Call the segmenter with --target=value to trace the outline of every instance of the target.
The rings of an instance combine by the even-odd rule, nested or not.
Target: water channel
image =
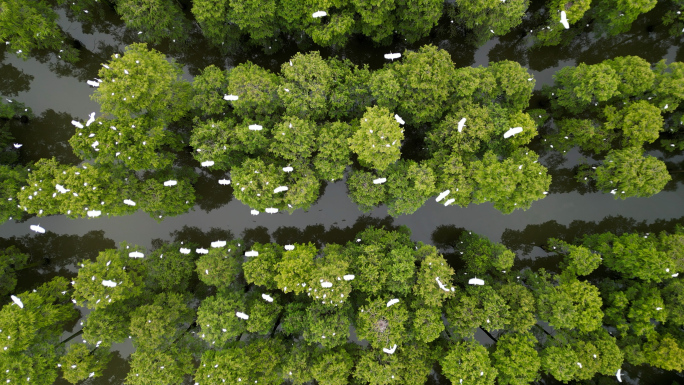
[[[585,190],[571,179],[572,169],[580,155],[576,150],[563,159],[533,143],[532,148],[542,155],[541,162],[550,169],[553,179],[550,194],[527,210],[504,215],[488,204],[445,208],[431,199],[413,215],[391,218],[384,206],[363,214],[348,197],[344,180],[327,184],[324,193],[308,212],[252,216],[249,208],[233,198],[231,188],[217,183],[225,174],[197,170],[201,176],[196,186],[198,201],[193,211],[157,222],[142,212],[123,217],[71,220],[61,215],[0,224],[0,248],[16,245],[30,254],[34,260],[43,258],[50,263],[19,272],[17,292],[25,291],[58,275],[73,277],[76,273],[75,264],[82,259],[94,259],[98,252],[124,241],[150,248],[159,241],[178,240],[194,241],[206,247],[212,240],[238,238],[262,242],[289,242],[345,243],[366,226],[409,226],[414,240],[438,245],[453,264],[461,262],[448,252],[455,235],[464,228],[503,243],[518,253],[516,267],[533,266],[554,269],[558,263],[538,247],[550,237],[561,237],[570,240],[585,233],[601,231],[649,231],[672,230],[677,223],[684,223],[684,173],[675,174],[665,190],[653,197],[615,200],[612,195]],[[9,94],[33,109],[36,118],[25,124],[12,122],[12,135],[22,144],[20,161],[26,163],[53,156],[63,163],[79,163],[67,141],[74,131],[70,121],[98,110],[98,105],[88,98],[93,91],[84,81],[96,77],[101,63],[108,61],[111,54],[122,51],[125,45],[135,42],[135,34],[127,30],[116,14],[108,12],[97,27],[70,21],[65,12],[60,10],[60,26],[83,44],[80,61],[74,66],[41,57],[23,61],[11,55],[0,44],[0,94]],[[529,28],[524,24],[504,37],[494,38],[478,49],[464,43],[462,32],[453,30],[448,20],[442,20],[429,37],[409,46],[397,41],[393,46],[378,48],[367,40],[353,38],[346,47],[337,49],[310,47],[321,51],[323,55],[347,58],[358,65],[367,64],[374,70],[384,64],[383,52],[400,52],[430,43],[448,51],[457,66],[487,66],[490,61],[513,60],[530,69],[536,80],[536,90],[552,82],[552,75],[561,67],[582,62],[592,64],[618,56],[637,55],[652,63],[661,60],[684,61],[683,40],[670,37],[661,22],[664,5],[660,4],[652,11],[639,17],[629,32],[613,37],[595,37],[589,28],[566,46],[530,50],[523,32]],[[210,63],[227,68],[249,60],[273,71],[300,49],[293,42],[272,56],[250,49],[223,56],[200,38],[195,38],[192,47],[158,46],[154,47],[184,65],[185,77],[189,80]],[[133,349],[129,343],[115,345],[116,354],[104,376],[85,382],[92,384],[121,384],[128,370],[126,359]],[[626,366],[627,382],[635,384],[669,384],[675,381],[684,382],[684,376],[658,370]],[[654,148],[650,153],[666,161],[671,169],[684,169],[684,157],[681,153],[666,155]],[[33,235],[28,225],[39,224],[48,230],[47,234]],[[64,335],[78,331],[80,326],[76,322]],[[541,99],[535,94],[531,107]],[[541,5],[534,1],[531,10]]]

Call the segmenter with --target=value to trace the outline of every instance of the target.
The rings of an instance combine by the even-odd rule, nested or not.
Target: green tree
[[[597,187],[604,192],[614,194],[616,199],[625,199],[629,197],[648,197],[660,192],[671,178],[664,162],[652,156],[643,156],[642,148],[628,148],[621,150],[611,150],[606,156],[602,165],[596,168],[595,175]]]
[[[278,272],[274,279],[278,287],[285,293],[293,292],[296,294],[304,293],[307,289],[302,283],[310,282],[316,278],[313,277],[314,267],[314,259],[319,251],[313,243],[301,244],[294,243],[294,250],[285,251],[281,261],[277,263],[276,268]]]
[[[680,62],[674,62],[667,65],[664,59],[654,65],[655,79],[653,92],[654,98],[652,101],[655,105],[664,110],[672,111],[678,107],[684,98],[684,67],[684,63]]]
[[[347,59],[343,61],[335,58],[330,58],[326,60],[332,71],[333,85],[329,100],[330,104],[328,115],[330,119],[357,119],[361,118],[367,106],[372,105],[374,101],[369,84],[372,74],[367,65],[360,68]]]
[[[193,95],[191,105],[206,115],[212,115],[219,114],[226,110],[228,105],[223,98],[228,84],[228,78],[225,71],[213,65],[210,65],[201,70],[201,73],[193,79],[192,83]]]
[[[61,365],[63,369],[63,377],[69,382],[74,384],[91,377],[101,377],[103,371],[106,367],[109,361],[111,353],[107,350],[96,348],[92,351],[84,344],[80,344],[74,343],[69,346],[65,355],[60,358]]]
[[[343,178],[345,169],[351,165],[351,151],[348,145],[348,139],[352,136],[353,130],[349,124],[338,121],[322,125],[316,138],[317,151],[312,162],[318,179],[335,181]]]
[[[621,130],[623,134],[622,143],[623,146],[639,147],[645,143],[652,143],[659,137],[659,133],[663,131],[663,119],[660,112],[660,109],[643,100],[639,100],[618,111],[612,106],[607,107],[604,111],[606,118],[606,129],[612,131]]]
[[[78,305],[87,307],[91,309],[98,309],[106,307],[111,304],[141,295],[144,288],[143,284],[145,275],[144,262],[137,258],[128,257],[130,253],[139,252],[137,247],[130,248],[124,243],[118,249],[108,249],[99,253],[95,261],[83,261],[74,282],[73,298]],[[116,285],[111,287],[111,284],[103,281],[111,281]]]
[[[602,258],[601,255],[593,252],[584,246],[576,246],[555,238],[548,239],[548,244],[557,255],[563,256],[563,270],[578,276],[588,275],[600,266]]]
[[[354,361],[352,355],[343,348],[337,348],[321,352],[317,354],[313,365],[311,368],[311,374],[320,385],[344,385],[348,383],[348,379],[354,367]]]
[[[227,94],[239,96],[238,100],[228,102],[233,106],[233,110],[236,115],[246,120],[253,120],[258,121],[271,122],[279,115],[283,108],[283,104],[278,94],[278,90],[282,87],[281,82],[281,78],[267,70],[260,67],[248,61],[237,66],[228,71],[227,78]],[[255,18],[254,13],[248,16]],[[260,7],[265,5],[263,3],[259,3]]]
[[[603,303],[597,287],[587,282],[574,279],[555,286],[547,282],[538,286],[534,290],[537,301],[538,317],[557,329],[576,329],[582,332],[589,332],[601,327],[603,315],[601,308]]]
[[[617,135],[610,127],[589,119],[579,119],[569,118],[556,121],[558,132],[554,134],[546,137],[555,150],[564,153],[576,146],[580,146],[583,150],[592,152],[596,154],[612,149],[612,141]]]
[[[92,310],[83,322],[83,339],[87,341],[93,341],[100,342],[105,346],[110,346],[114,343],[120,343],[130,336],[130,324],[131,312],[138,303],[134,298],[133,300],[119,301],[113,303],[107,306]]]
[[[390,298],[386,299],[382,298],[371,300],[365,305],[361,306],[357,314],[356,327],[357,336],[361,339],[366,339],[374,349],[380,349],[385,348],[392,349],[394,345],[401,345],[405,342],[407,342],[406,333],[408,326],[409,315],[405,304],[401,301],[388,307],[387,304]]]
[[[23,211],[18,203],[17,197],[21,186],[27,178],[28,172],[22,167],[12,167],[0,164],[0,202],[0,224],[12,219],[21,219],[23,215]]]
[[[501,100],[498,100],[501,105],[506,108],[517,111],[521,111],[527,108],[534,89],[535,82],[532,80],[532,76],[527,69],[523,67],[517,62],[505,60],[491,63],[488,68],[496,80],[497,87]],[[515,5],[519,6],[527,2],[513,1],[502,4],[510,6]]]
[[[400,158],[400,152],[401,142],[404,138],[403,131],[398,123],[386,108],[376,107],[367,107],[366,112],[360,120],[360,125],[352,137],[348,139],[349,146],[352,151],[357,154],[360,162],[364,165],[383,171]]]
[[[394,32],[394,26],[396,23],[394,11],[396,6],[395,1],[383,1],[351,0],[356,12],[359,16],[359,20],[358,24],[361,31],[364,35],[369,37],[376,42],[381,42],[391,36]]]
[[[257,382],[261,384],[272,385],[278,385],[282,383],[282,378],[279,371],[286,356],[286,351],[283,343],[277,339],[255,339],[246,344],[242,343],[219,351],[209,350],[202,355],[201,364],[195,374],[195,380],[205,384],[219,385],[224,383],[221,379],[228,379],[235,382],[253,383]]]
[[[498,288],[498,292],[501,298],[505,300],[507,305],[510,310],[509,314],[509,318],[507,326],[508,330],[518,333],[523,333],[529,331],[537,322],[535,300],[534,296],[530,290],[523,285],[518,283],[507,283]]]
[[[528,209],[534,201],[545,197],[551,182],[551,176],[547,174],[547,169],[537,162],[538,156],[532,151],[525,151],[521,149],[513,153],[511,157],[499,162],[495,154],[491,151],[486,153],[481,161],[472,162],[473,176],[476,188],[473,194],[473,203],[483,203],[489,201],[493,202],[495,208],[507,214],[516,209]]]
[[[212,43],[226,53],[230,49],[239,48],[239,40],[241,33],[240,28],[235,24],[230,22],[231,9],[229,0],[199,0],[193,1],[191,12],[196,19],[201,29],[204,36]]]
[[[192,356],[187,352],[185,352],[174,346],[164,350],[146,349],[137,349],[131,356],[130,365],[130,369],[126,378],[126,383],[134,385],[149,385],[162,383],[167,384],[180,385],[185,381],[185,377],[193,372]]]
[[[273,301],[268,301],[262,297],[263,292],[259,290],[249,292],[246,296],[247,313],[249,317],[247,324],[246,330],[251,333],[257,333],[263,335],[268,335],[277,325],[278,318],[283,308],[279,294],[269,293]]]
[[[395,25],[396,31],[404,37],[407,42],[412,43],[429,34],[433,27],[437,25],[439,19],[442,15],[443,6],[443,2],[439,0],[397,0],[395,3],[397,7],[396,12],[398,21]]]
[[[513,28],[517,26],[521,23],[529,5],[529,1],[523,0],[506,1],[504,2],[496,0],[480,0],[476,1],[456,0],[454,3],[454,9],[448,8],[448,15],[456,20],[467,28],[473,31],[474,35],[473,40],[476,45],[482,45],[494,35],[505,35]]]
[[[618,84],[618,90],[622,98],[635,97],[640,96],[652,90],[654,86],[655,75],[651,68],[651,64],[642,58],[635,56],[622,56],[602,62],[613,68],[621,80]]]
[[[185,17],[179,3],[168,0],[121,0],[116,2],[116,10],[128,28],[141,32],[137,34],[144,40],[154,44],[159,44],[163,39],[180,40],[186,38],[190,31],[189,21]]]
[[[600,30],[607,32],[610,35],[615,35],[626,32],[630,29],[632,24],[637,18],[641,14],[648,12],[656,6],[658,0],[642,0],[632,1],[610,0],[600,0],[592,9],[592,15],[599,20]]]
[[[583,18],[584,14],[590,9],[591,0],[581,0],[570,3],[560,0],[548,0],[545,8],[549,17],[549,26],[543,27],[539,31],[535,36],[539,44],[544,45],[558,45],[566,38],[572,36],[562,32],[566,31],[560,22],[561,16],[561,11],[565,11],[567,20],[570,25],[574,24]]]
[[[494,363],[494,368],[498,370],[498,378],[498,384],[525,385],[535,380],[539,377],[538,373],[541,365],[538,354],[534,347],[537,341],[531,333],[527,332],[526,333],[506,334],[500,337],[497,343],[496,348],[492,356]]]
[[[126,47],[122,56],[115,54],[106,67],[101,68],[98,74],[103,81],[91,98],[99,103],[104,115],[121,119],[125,118],[134,119],[146,114],[152,120],[164,125],[177,120],[184,116],[191,106],[192,89],[191,84],[181,78],[182,72],[181,66],[173,61],[167,61],[167,57],[155,50],[148,50],[147,44],[133,44]]]
[[[294,116],[284,116],[281,121],[274,126],[272,130],[273,136],[269,150],[273,154],[278,157],[294,163],[308,163],[316,148],[316,138],[318,135],[318,128],[315,123],[307,120],[300,119]]]
[[[238,26],[242,32],[249,34],[250,38],[256,42],[263,44],[271,40],[276,33],[277,29],[277,24],[275,23],[276,13],[278,6],[275,0],[259,1],[250,1],[228,0],[230,11],[228,15],[230,22]]]
[[[173,293],[162,293],[156,295],[151,304],[142,305],[131,312],[131,322],[130,331],[133,338],[133,344],[137,349],[145,351],[166,350],[173,346],[177,339],[183,334],[194,318],[194,311],[188,307],[183,294]]]
[[[322,256],[314,260],[315,265],[308,283],[307,294],[313,300],[327,306],[340,306],[348,300],[352,289],[352,283],[355,281],[348,281],[342,278],[351,272],[351,262],[348,254],[344,253],[344,249],[341,245],[330,244],[323,249]],[[324,281],[331,284],[322,285]]]
[[[260,254],[255,257],[250,257],[243,265],[245,279],[248,283],[262,286],[270,290],[274,290],[278,289],[275,278],[279,273],[278,264],[281,260],[284,249],[279,245],[273,243],[265,244],[255,243],[252,247],[252,251],[256,251]]]
[[[302,334],[305,341],[309,344],[319,344],[326,348],[331,349],[345,344],[349,337],[349,331],[352,324],[352,307],[346,304],[339,304],[342,306],[331,306],[324,304],[313,303],[306,308],[305,322]]]
[[[481,385],[494,385],[498,371],[492,364],[487,349],[481,345],[475,342],[467,342],[463,341],[450,346],[448,352],[440,361],[443,374],[453,383],[463,383]]]
[[[441,334],[446,328],[442,319],[442,315],[441,308],[437,307],[432,308],[426,307],[419,307],[412,312],[412,316],[410,321],[412,327],[411,331],[412,339],[425,343],[429,343],[439,338]]]
[[[461,252],[462,258],[466,263],[466,269],[471,273],[481,276],[488,272],[493,271],[509,270],[514,264],[515,254],[503,245],[499,243],[491,242],[488,238],[469,232],[462,232],[459,241],[458,248]]]
[[[145,286],[150,289],[156,292],[172,292],[181,293],[187,291],[192,277],[192,270],[194,266],[194,261],[192,255],[188,254],[183,254],[178,250],[182,247],[180,243],[173,243],[164,245],[156,250],[143,260],[146,264],[145,271],[147,272]]]
[[[28,261],[29,256],[23,253],[14,246],[10,246],[0,251],[0,296],[5,297],[15,290],[17,282],[16,272],[24,268]]]
[[[669,309],[668,322],[678,327],[684,326],[684,283],[679,280],[670,280],[662,290],[662,294],[665,306]]]
[[[680,371],[684,370],[684,348],[682,348],[680,340],[669,334],[657,335],[654,332],[643,345],[643,353],[647,363],[658,368],[666,370]]]
[[[353,171],[347,180],[348,193],[352,201],[359,206],[359,209],[364,212],[370,211],[377,206],[385,201],[387,194],[385,184],[376,184],[372,181],[378,178],[376,174],[360,170],[362,171]]]
[[[137,192],[139,201],[140,209],[146,212],[153,218],[159,222],[163,217],[179,215],[187,212],[195,205],[195,192],[193,184],[197,177],[196,174],[188,172],[188,170],[173,172],[173,171],[166,170],[153,173],[148,175],[147,179],[140,183],[139,188]],[[169,180],[176,180],[177,184],[167,187],[164,183]]]
[[[453,285],[454,270],[449,265],[445,258],[437,252],[437,250],[434,246],[422,245],[417,252],[424,255],[420,262],[420,266],[416,274],[416,282],[412,289],[413,295],[423,304],[430,307],[440,308],[444,301],[454,296],[454,291],[450,290]],[[440,281],[447,290],[439,286]]]
[[[433,170],[425,164],[419,164],[413,161],[409,161],[399,160],[398,162],[390,166],[388,171],[387,192],[387,197],[388,213],[393,216],[398,216],[404,214],[411,214],[421,207],[435,191],[435,178]]]
[[[239,240],[234,240],[227,243],[225,247],[211,248],[208,253],[200,256],[196,263],[196,271],[200,280],[206,284],[215,286],[219,289],[227,288],[237,281],[242,271],[242,263],[244,250],[244,246],[240,246],[243,242]]]
[[[554,109],[563,108],[569,112],[575,114],[580,113],[591,104],[608,101],[612,97],[621,95],[618,89],[620,82],[620,78],[614,69],[607,64],[603,63],[588,65],[584,63],[580,63],[577,67],[565,67],[554,74],[555,87],[551,90],[555,92],[546,91],[551,94],[552,98],[551,102]]]
[[[321,57],[319,52],[315,51],[305,54],[298,53],[281,66],[282,86],[278,88],[278,94],[285,106],[287,115],[316,120],[321,120],[325,118],[329,106],[328,101],[332,88],[332,69]]]
[[[510,310],[503,297],[495,290],[489,286],[483,287],[469,287],[459,297],[449,301],[447,305],[445,314],[451,328],[456,336],[466,338],[474,336],[474,329],[478,327],[488,332],[499,329],[503,329],[506,325],[510,323]]]
[[[227,342],[231,341],[246,331],[247,321],[237,317],[235,312],[240,312],[244,313],[248,310],[241,292],[223,291],[216,295],[207,298],[202,301],[197,311],[197,323],[202,331],[198,333],[199,337],[211,344],[220,347],[225,346]]]

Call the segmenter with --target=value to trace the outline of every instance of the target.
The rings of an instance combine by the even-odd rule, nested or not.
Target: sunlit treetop
[[[168,0],[124,0],[116,2],[116,10],[128,28],[135,30],[138,37],[151,43],[157,44],[165,39],[169,39],[171,44],[175,44],[177,40],[185,39],[189,33],[190,29],[190,23],[185,17],[182,9],[179,3]]]
[[[354,135],[348,140],[350,149],[357,154],[363,165],[383,171],[392,163],[396,161],[400,158],[400,151],[401,143],[404,138],[403,131],[394,116],[386,108],[376,107],[368,107],[366,112],[360,120],[360,124]]]
[[[233,106],[233,110],[236,115],[244,119],[251,119],[259,121],[269,121],[275,118],[283,110],[283,103],[280,99],[278,91],[282,86],[282,78],[248,61],[228,71],[227,77],[228,85],[226,90],[226,94],[238,96],[238,100],[232,101],[223,101]]]
[[[610,150],[602,164],[595,169],[595,175],[597,187],[604,192],[613,194],[616,199],[625,199],[629,197],[648,197],[660,192],[671,179],[664,162],[650,155],[644,156],[641,148],[632,147],[621,150]]]

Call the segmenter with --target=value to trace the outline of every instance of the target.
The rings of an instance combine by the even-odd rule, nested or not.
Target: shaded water
[[[564,158],[555,153],[547,153],[538,142],[531,147],[542,156],[541,162],[549,168],[553,178],[550,194],[527,210],[503,215],[489,203],[465,208],[453,207],[445,208],[431,199],[413,215],[390,218],[385,207],[380,207],[367,214],[361,213],[349,198],[343,181],[327,184],[324,193],[308,212],[298,211],[291,215],[285,214],[251,216],[248,207],[233,199],[231,187],[217,185],[223,174],[203,171],[196,187],[199,200],[193,211],[158,223],[142,212],[125,217],[70,220],[62,216],[29,219],[22,223],[7,223],[0,226],[0,248],[15,244],[31,255],[33,261],[45,260],[47,264],[20,272],[18,291],[27,290],[57,275],[73,277],[76,273],[75,264],[82,259],[94,259],[98,252],[124,241],[150,248],[162,240],[194,241],[207,248],[213,240],[237,238],[262,242],[290,242],[343,243],[368,226],[409,226],[415,240],[438,245],[454,266],[461,263],[450,251],[452,243],[464,228],[504,243],[518,253],[517,267],[531,266],[555,269],[558,261],[548,257],[540,247],[550,236],[569,240],[589,232],[606,231],[671,231],[677,223],[684,223],[684,175],[676,173],[664,191],[650,198],[632,198],[622,201],[579,185],[572,178],[574,165],[581,154],[572,151]],[[105,13],[97,26],[69,22],[66,13],[61,12],[60,25],[83,44],[80,62],[75,66],[58,62],[45,55],[23,61],[7,54],[4,45],[0,45],[0,94],[11,96],[31,107],[37,116],[27,124],[12,121],[12,134],[22,144],[20,161],[27,162],[53,156],[63,163],[79,163],[67,141],[74,131],[70,121],[98,110],[98,105],[88,98],[93,91],[84,80],[95,78],[102,62],[135,40],[135,32],[126,30],[115,13]],[[385,64],[381,53],[402,51],[430,43],[449,51],[457,66],[486,65],[491,61],[514,60],[529,68],[536,80],[536,90],[552,82],[552,75],[560,68],[582,62],[593,64],[616,56],[638,55],[650,62],[684,60],[681,41],[670,38],[660,21],[663,4],[635,21],[631,31],[612,38],[597,38],[589,33],[581,34],[567,46],[531,50],[523,32],[531,28],[526,24],[505,36],[493,39],[478,49],[467,45],[462,34],[444,19],[430,37],[408,46],[397,42],[390,47],[376,48],[368,40],[353,38],[345,48],[320,50],[325,57],[335,55],[376,69]],[[275,55],[267,55],[253,49],[222,56],[195,35],[192,48],[163,45],[156,48],[183,64],[186,78],[190,79],[211,63],[226,68],[249,60],[275,72],[299,47],[289,43]],[[87,382],[95,384],[122,383],[129,366],[125,359],[133,349],[128,342],[114,347],[118,352],[103,377]],[[682,381],[682,376],[646,368],[626,367],[630,383],[655,384]],[[666,155],[654,150],[654,154],[679,169],[684,169],[683,154]],[[31,234],[28,225],[39,224],[49,231],[45,234]],[[77,322],[66,334],[80,330]],[[532,102],[533,109],[540,99],[537,94]]]

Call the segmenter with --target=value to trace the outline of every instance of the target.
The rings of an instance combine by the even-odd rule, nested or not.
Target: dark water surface
[[[450,245],[462,229],[473,231],[505,244],[518,253],[517,267],[531,266],[555,269],[558,261],[548,258],[540,246],[550,237],[562,237],[569,240],[589,232],[604,231],[671,231],[677,223],[684,223],[684,174],[676,173],[664,191],[650,198],[613,199],[612,195],[593,192],[575,183],[571,176],[579,154],[571,151],[564,160],[556,154],[545,154],[538,142],[531,147],[543,156],[541,162],[550,168],[553,179],[550,194],[527,210],[503,215],[489,203],[465,208],[441,206],[432,199],[412,215],[390,218],[384,206],[364,215],[349,199],[344,181],[328,184],[319,200],[308,212],[298,211],[291,215],[285,214],[251,216],[249,208],[233,198],[231,187],[217,185],[222,173],[203,173],[197,185],[198,203],[192,212],[157,223],[142,211],[127,217],[70,220],[63,216],[29,219],[22,223],[6,223],[0,226],[0,247],[16,245],[30,253],[34,261],[45,258],[47,265],[20,271],[18,291],[27,290],[57,275],[75,276],[77,262],[85,258],[94,259],[98,252],[124,241],[150,248],[161,240],[195,241],[207,248],[213,240],[236,238],[264,242],[288,243],[292,242],[343,243],[368,226],[407,226],[413,231],[413,240],[439,245],[455,266],[461,263],[450,252]],[[67,14],[61,10],[60,25],[84,45],[78,65],[68,65],[42,54],[23,62],[5,51],[4,44],[0,44],[0,94],[8,95],[32,108],[36,117],[27,124],[11,123],[16,142],[23,143],[20,161],[27,162],[53,156],[63,163],[79,163],[67,141],[74,131],[70,121],[98,110],[99,106],[89,98],[93,91],[84,81],[96,77],[101,64],[135,40],[135,31],[126,30],[117,16],[111,12],[105,14],[96,27],[69,21]],[[377,47],[364,39],[352,39],[346,47],[339,49],[320,49],[323,55],[348,58],[357,65],[365,64],[378,69],[385,63],[381,53],[402,51],[430,43],[449,51],[457,66],[485,66],[491,61],[514,60],[529,68],[536,80],[536,90],[552,82],[552,75],[560,68],[582,62],[593,64],[616,56],[637,55],[649,61],[684,61],[681,41],[670,37],[660,21],[664,6],[662,1],[656,9],[638,18],[630,32],[609,38],[598,38],[589,33],[590,27],[565,47],[549,47],[531,50],[524,33],[533,27],[526,24],[505,36],[493,39],[478,49],[464,43],[464,35],[443,19],[431,36],[409,46],[397,42],[390,47]],[[196,35],[191,48],[163,45],[154,47],[183,64],[186,78],[190,79],[211,63],[226,68],[249,60],[274,71],[299,49],[291,43],[272,56],[257,50],[247,50],[223,56]],[[103,377],[85,382],[91,384],[122,384],[129,367],[126,358],[133,349],[129,342],[113,346],[117,353]],[[624,366],[630,384],[670,384],[674,381],[684,382],[682,375],[641,367]],[[684,170],[683,154],[664,155],[657,150],[650,152],[667,162],[675,169]],[[49,231],[45,234],[31,233],[28,225],[39,224]],[[77,322],[65,335],[80,330]],[[535,1],[530,9],[540,6]]]

